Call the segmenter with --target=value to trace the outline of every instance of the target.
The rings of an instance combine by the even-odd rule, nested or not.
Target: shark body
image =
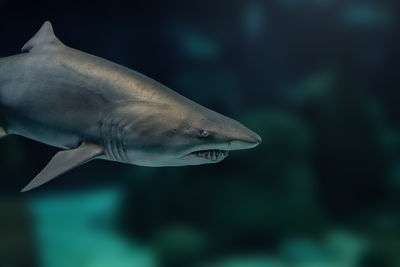
[[[256,147],[262,139],[255,133],[236,121],[204,107],[182,96],[163,85],[139,73],[107,60],[76,50],[65,45],[55,36],[51,23],[46,21],[38,32],[25,44],[20,54],[0,59],[0,138],[14,133],[61,149],[48,164],[22,191],[28,191],[45,183],[69,170],[94,159],[102,159],[152,167],[194,165],[219,162],[227,156],[228,151]]]

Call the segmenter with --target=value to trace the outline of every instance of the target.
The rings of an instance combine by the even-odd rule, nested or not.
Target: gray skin
[[[195,165],[220,162],[227,156],[228,151],[256,147],[262,139],[255,133],[236,121],[202,106],[182,96],[163,85],[137,72],[98,57],[67,47],[57,39],[49,22],[45,22],[39,31],[22,49],[23,53],[0,59],[0,138],[10,134],[17,134],[64,150],[58,153],[47,166],[23,191],[35,188],[69,170],[93,159],[103,159],[151,167]]]

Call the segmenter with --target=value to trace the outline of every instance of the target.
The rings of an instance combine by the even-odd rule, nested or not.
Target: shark
[[[51,23],[47,20],[39,30],[21,49],[21,53],[0,59],[0,138],[13,134],[19,135],[60,149],[39,174],[24,187],[21,192],[26,192],[42,185],[72,169],[95,159],[100,159],[150,167],[196,165],[220,162],[227,157],[230,151],[256,147],[262,140],[260,136],[237,121],[225,116],[194,102],[152,79],[133,70],[99,57],[66,46],[56,37]]]

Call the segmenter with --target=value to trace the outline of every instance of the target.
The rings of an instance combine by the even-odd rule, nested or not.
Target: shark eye
[[[205,130],[201,131],[201,137],[205,137],[204,138],[209,136],[209,132]]]

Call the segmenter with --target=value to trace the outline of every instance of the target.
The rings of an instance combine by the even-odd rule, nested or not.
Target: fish
[[[95,159],[99,159],[151,167],[198,165],[220,162],[227,157],[230,151],[255,147],[263,141],[260,136],[237,121],[198,104],[150,78],[133,70],[99,57],[66,46],[56,37],[51,23],[47,20],[39,30],[21,49],[21,53],[0,59],[0,138],[15,134],[61,149],[49,162],[40,173],[23,188],[21,192],[26,192],[42,185],[72,169]]]

